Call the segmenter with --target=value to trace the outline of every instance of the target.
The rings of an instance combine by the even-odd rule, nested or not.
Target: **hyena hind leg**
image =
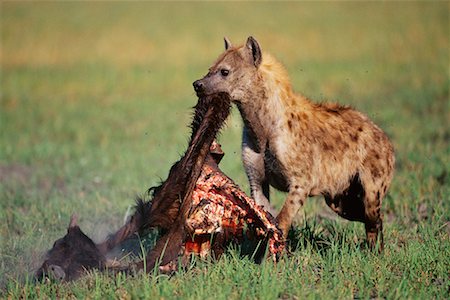
[[[378,251],[381,252],[384,246],[383,233],[383,225],[381,209],[382,199],[384,195],[381,189],[376,187],[373,185],[369,185],[365,187],[364,207],[365,205],[365,220],[364,220],[367,239],[367,242],[370,249],[375,250],[377,245],[377,241],[379,242],[379,246]]]
[[[331,197],[329,195],[325,195],[325,200],[327,205],[335,212],[340,216],[348,220],[353,221],[365,222],[365,206],[364,204],[365,192],[358,175],[355,175],[352,179],[348,188],[341,193]]]
[[[352,179],[348,188],[343,192],[333,197],[327,196],[325,194],[325,199],[328,206],[341,217],[351,221],[358,221],[365,224],[367,243],[370,249],[375,249],[378,238],[380,242],[380,252],[383,247],[382,218],[380,210],[381,206],[381,192],[376,189],[368,189],[368,187],[372,187],[374,185],[370,183],[365,186],[361,181],[359,176],[357,173]]]

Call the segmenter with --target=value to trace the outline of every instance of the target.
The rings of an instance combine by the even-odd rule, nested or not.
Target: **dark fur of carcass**
[[[72,216],[66,235],[62,238],[55,241],[52,249],[48,251],[45,261],[37,271],[35,277],[40,280],[46,278],[53,279],[59,281],[68,281],[76,279],[85,271],[93,269],[104,269],[106,261],[105,256],[100,251],[92,240],[86,235],[82,231],[76,223],[76,216]]]

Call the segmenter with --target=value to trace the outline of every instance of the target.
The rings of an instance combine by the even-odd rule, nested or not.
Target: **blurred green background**
[[[449,116],[449,2],[228,2],[224,3],[190,2],[17,2],[1,1],[0,171],[0,281],[14,297],[25,292],[11,287],[17,277],[33,271],[54,239],[63,235],[71,212],[79,212],[82,229],[98,240],[119,226],[135,195],[166,178],[169,168],[183,152],[187,144],[191,112],[197,100],[191,82],[202,77],[218,55],[223,51],[223,37],[227,36],[235,44],[243,43],[250,34],[256,37],[264,51],[274,54],[287,68],[296,91],[318,101],[335,101],[351,105],[367,114],[388,133],[395,147],[397,159],[396,175],[389,195],[384,204],[387,244],[400,240],[424,243],[418,229],[422,225],[436,231],[435,241],[449,254],[450,211],[449,206]],[[219,139],[226,154],[222,169],[248,192],[248,185],[240,159],[240,139],[242,123],[235,108]],[[337,228],[359,239],[364,239],[363,226],[335,219],[321,200],[311,199],[299,217],[299,225],[324,215],[332,219]],[[446,288],[429,283],[422,288],[413,282],[404,291],[437,295]],[[323,286],[314,286],[320,296],[330,292],[330,281]],[[342,286],[337,293],[344,297],[351,295],[355,289]],[[363,295],[371,295],[370,280],[359,288]],[[276,192],[275,205],[279,208],[285,195]],[[414,271],[431,280],[430,274],[419,267]],[[261,298],[257,285],[249,297]],[[291,296],[300,293],[293,287],[284,293]],[[221,293],[223,297],[244,295]]]

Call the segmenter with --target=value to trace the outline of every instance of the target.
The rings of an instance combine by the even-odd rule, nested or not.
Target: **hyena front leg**
[[[274,208],[270,204],[269,185],[265,175],[264,156],[264,151],[255,145],[255,141],[252,141],[249,136],[247,128],[244,126],[242,146],[242,158],[244,167],[249,181],[252,199],[253,197],[257,203],[262,206],[274,216],[276,212]]]
[[[298,212],[301,207],[303,206],[307,196],[307,194],[304,189],[295,184],[294,186],[290,188],[288,195],[282,208],[276,219],[277,219],[279,228],[283,233],[284,239],[286,239],[294,218]]]

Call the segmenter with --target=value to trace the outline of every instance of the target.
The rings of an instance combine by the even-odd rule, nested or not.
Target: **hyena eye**
[[[225,77],[229,75],[229,70],[225,69],[221,69],[220,72],[223,77]]]

